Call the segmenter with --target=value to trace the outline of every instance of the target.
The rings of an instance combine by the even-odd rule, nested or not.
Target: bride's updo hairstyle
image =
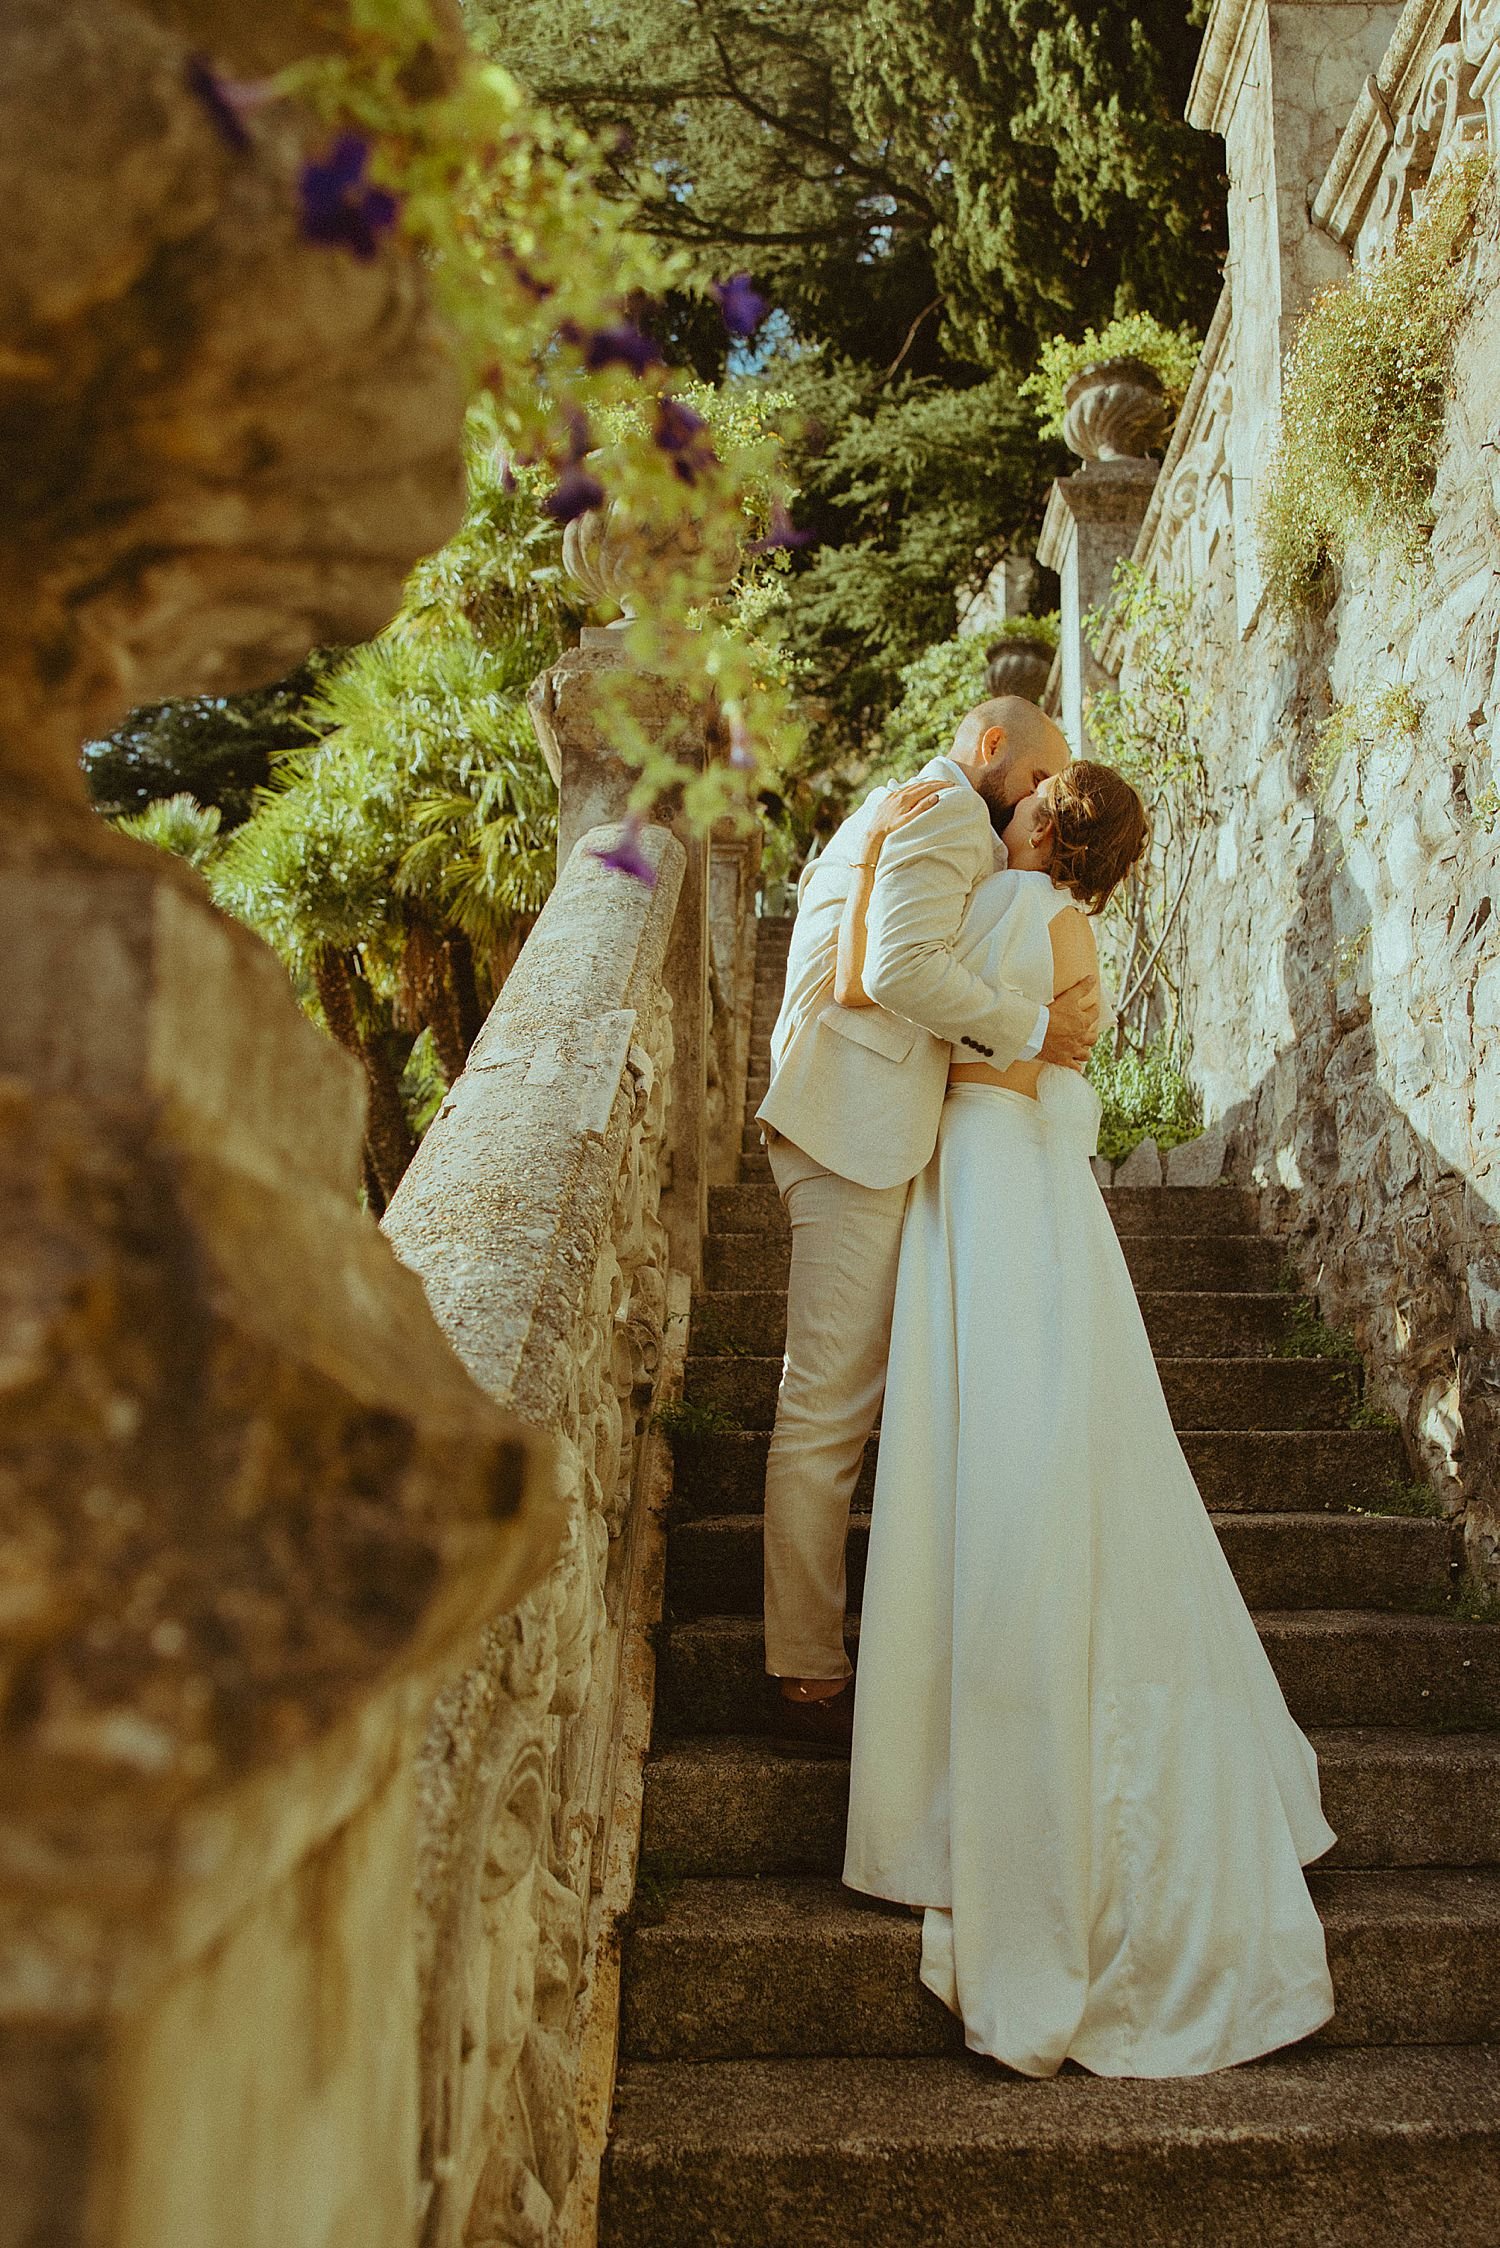
[[[1055,884],[1068,890],[1088,914],[1097,915],[1146,850],[1150,828],[1143,802],[1134,788],[1112,768],[1086,760],[1075,760],[1055,777],[1050,794],[1053,849],[1047,870]]]

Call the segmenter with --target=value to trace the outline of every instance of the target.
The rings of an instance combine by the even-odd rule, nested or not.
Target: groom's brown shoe
[[[773,1729],[779,1746],[789,1754],[809,1756],[847,1757],[851,1749],[854,1695],[854,1680],[850,1677],[836,1694],[813,1700],[791,1700],[782,1692],[779,1679],[768,1675],[767,1684],[772,1704]]]

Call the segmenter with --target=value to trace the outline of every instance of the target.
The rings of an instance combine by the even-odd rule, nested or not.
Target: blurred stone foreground
[[[0,2241],[296,2248],[458,2239],[490,2153],[488,2238],[545,2238],[573,2164],[546,2036],[574,2001],[584,1913],[549,1821],[567,1706],[586,1707],[589,1639],[569,1658],[558,1615],[603,1611],[594,1564],[548,1578],[566,1520],[540,1443],[493,1397],[527,1387],[524,1350],[483,1393],[357,1198],[361,1097],[356,1066],[302,1018],[279,965],[178,863],[113,833],[86,807],[77,750],[144,699],[246,689],[282,674],[315,642],[357,642],[389,620],[411,561],[447,538],[462,516],[461,385],[414,259],[393,241],[370,263],[298,236],[296,175],[317,127],[270,110],[236,152],[185,75],[193,53],[250,80],[340,35],[327,0],[9,0],[0,16],[0,480],[0,961],[0,1655],[4,1669],[0,1838]],[[592,1189],[593,1263],[554,1304],[550,1357],[620,1309],[591,1299],[615,1204]],[[602,1361],[592,1391],[532,1397],[527,1419],[586,1434],[638,1372]],[[614,1164],[660,1129],[629,1074],[589,1145]],[[674,891],[670,879],[619,942],[648,982]],[[596,1514],[614,1495],[602,1468],[588,1488]],[[487,2002],[488,1941],[506,1970]],[[556,1225],[577,1215],[554,1181]]]

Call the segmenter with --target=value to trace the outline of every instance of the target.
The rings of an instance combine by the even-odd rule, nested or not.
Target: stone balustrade
[[[1347,558],[1331,613],[1314,621],[1278,618],[1263,597],[1254,513],[1279,407],[1282,355],[1313,290],[1379,257],[1454,154],[1494,144],[1500,10],[1479,0],[1414,0],[1405,9],[1219,0],[1209,22],[1190,114],[1226,135],[1231,176],[1229,282],[1134,549],[1136,563],[1191,603],[1183,638],[1193,725],[1206,768],[1206,820],[1186,882],[1170,963],[1189,1066],[1232,1175],[1260,1186],[1326,1316],[1352,1327],[1409,1444],[1414,1469],[1462,1520],[1469,1566],[1500,1582],[1500,939],[1494,914],[1500,793],[1500,487],[1491,446],[1500,417],[1500,235],[1493,201],[1482,205],[1471,250],[1472,312],[1459,338],[1428,541],[1420,558],[1375,550]],[[1138,648],[1117,630],[1097,652],[1128,692],[1140,685]]]
[[[420,1757],[419,1889],[422,1916],[424,2248],[475,2240],[546,2245],[554,2241],[578,2158],[582,2001],[602,1932],[597,1915],[612,1802],[631,1544],[638,1530],[640,1448],[668,1315],[669,1251],[658,1207],[674,1057],[672,1008],[662,980],[686,854],[666,829],[646,828],[642,848],[658,872],[654,890],[603,865],[594,852],[620,831],[601,827],[574,850],[471,1055],[393,1200],[384,1225],[403,1260],[421,1274],[439,1323],[482,1390],[551,1440],[568,1520],[559,1561],[525,1601],[485,1631],[479,1659],[439,1697]]]
[[[0,544],[0,929],[8,980],[0,1036],[0,2083],[6,2119],[2,2240],[119,2248],[404,2248],[557,2241],[576,2223],[583,2127],[603,2079],[580,2075],[590,1990],[609,1940],[604,1837],[630,1781],[619,1716],[642,1500],[640,1435],[672,1298],[660,1202],[672,1092],[707,1053],[706,971],[670,973],[687,853],[671,834],[647,830],[651,890],[579,850],[381,1231],[359,1205],[360,1073],[301,1013],[280,963],[178,862],[103,825],[86,806],[77,751],[140,699],[259,686],[322,642],[362,640],[389,619],[411,564],[461,519],[463,389],[419,260],[393,236],[367,261],[300,232],[296,181],[315,122],[280,104],[229,137],[189,59],[206,42],[226,75],[251,80],[343,36],[338,5],[17,0],[0,17],[0,172],[14,219],[1,246],[0,463],[9,497]],[[714,928],[729,1016],[750,886],[742,869]],[[687,951],[707,963],[708,913],[699,910]]]

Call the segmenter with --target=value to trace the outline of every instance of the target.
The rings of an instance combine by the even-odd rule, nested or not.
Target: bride
[[[1100,1103],[1082,1075],[1046,1066],[954,1064],[935,1154],[913,1185],[904,1223],[859,1645],[844,1883],[924,1910],[920,1979],[962,2018],[968,2046],[1030,2076],[1052,2076],[1067,2058],[1102,2076],[1173,2077],[1226,2067],[1308,2036],[1334,2011],[1323,1930],[1301,1869],[1337,1840],[1321,1811],[1316,1755],[1290,1713],[1176,1439],[1124,1258],[1090,1168]],[[1109,769],[1078,761],[1017,807],[1005,831],[1010,865],[974,891],[956,950],[970,970],[1043,1001],[1098,966],[1090,920],[1144,849],[1145,817],[1135,792]],[[868,876],[844,915],[835,997],[861,1006]],[[928,800],[904,791],[881,807],[869,852]]]

